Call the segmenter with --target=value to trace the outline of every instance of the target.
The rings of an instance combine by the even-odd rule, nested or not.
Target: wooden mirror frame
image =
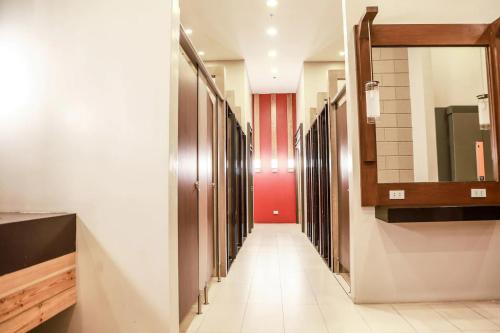
[[[367,7],[366,12],[354,29],[356,41],[356,64],[358,103],[358,118],[360,146],[360,161],[362,206],[461,206],[500,205],[499,158],[500,137],[499,133],[500,119],[500,18],[489,24],[371,24],[378,13],[378,7]],[[364,83],[371,79],[371,73],[370,52],[372,47],[434,47],[468,46],[487,47],[487,58],[490,108],[491,112],[491,127],[493,170],[496,181],[474,182],[433,182],[411,183],[378,183],[377,166],[376,135],[376,125],[367,123]],[[390,190],[405,190],[405,200],[389,200],[389,194]],[[471,198],[471,191],[474,188],[487,189],[487,198]],[[370,26],[371,44],[369,38],[369,30]]]

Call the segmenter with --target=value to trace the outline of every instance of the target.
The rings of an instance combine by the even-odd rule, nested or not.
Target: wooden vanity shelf
[[[76,265],[75,261],[76,241],[76,214],[54,214],[0,213],[0,333],[20,333],[29,331],[66,309],[76,304]]]
[[[468,206],[458,207],[454,206],[444,207],[400,207],[376,206],[375,211],[376,218],[385,222],[392,223],[434,222],[445,221],[483,221],[500,220],[500,205],[493,205],[491,206]]]

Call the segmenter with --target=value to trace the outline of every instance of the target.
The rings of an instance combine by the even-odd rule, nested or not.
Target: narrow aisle
[[[271,224],[267,225],[256,225],[253,232],[246,241],[231,269],[227,278],[221,283],[215,283],[210,291],[209,306],[204,309],[204,314],[197,317],[187,332],[214,333],[257,333],[261,332],[270,333],[295,332],[305,333],[340,332],[370,332],[360,315],[354,311],[352,303],[305,235],[301,233],[298,225],[288,224],[284,225]],[[339,323],[339,318],[350,319]]]
[[[434,303],[354,305],[304,234],[301,233],[297,225],[261,224],[256,227],[245,243],[231,269],[228,277],[220,283],[215,282],[210,290],[209,305],[204,307],[204,313],[195,318],[187,332],[210,333],[360,333],[370,332],[374,333],[437,332],[475,332],[484,331],[500,333],[500,302],[468,302]]]

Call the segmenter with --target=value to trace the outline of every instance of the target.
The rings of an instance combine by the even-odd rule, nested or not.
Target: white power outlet
[[[389,191],[389,199],[392,200],[404,200],[405,198],[405,191],[403,190],[393,190]]]
[[[273,213],[273,215],[279,215],[279,211],[278,210],[274,210]]]
[[[485,189],[471,189],[471,198],[486,198],[487,196],[487,190]]]

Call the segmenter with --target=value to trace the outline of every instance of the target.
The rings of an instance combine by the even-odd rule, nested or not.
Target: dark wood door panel
[[[179,68],[179,115],[178,124],[179,128],[178,137],[178,249],[179,275],[179,318],[181,322],[196,302],[198,297],[199,261],[198,234],[198,194],[195,184],[197,180],[198,132],[197,122],[198,103],[198,77],[196,72],[185,57],[181,57]]]
[[[234,259],[235,259],[239,249],[242,246],[248,231],[247,226],[247,192],[246,145],[246,138],[232,111],[228,107],[227,112],[227,139],[226,143],[227,195],[226,199],[228,212],[227,213],[227,237],[228,241],[227,245],[228,263],[229,267]]]
[[[227,187],[226,197],[227,207],[227,226],[226,230],[227,236],[227,264],[229,268],[237,253],[238,233],[236,221],[237,219],[237,196],[238,194],[236,190],[237,187],[236,182],[237,179],[236,160],[234,144],[236,133],[235,126],[236,128],[236,122],[233,114],[229,111],[227,111],[226,133],[226,157],[227,181],[226,179]]]

